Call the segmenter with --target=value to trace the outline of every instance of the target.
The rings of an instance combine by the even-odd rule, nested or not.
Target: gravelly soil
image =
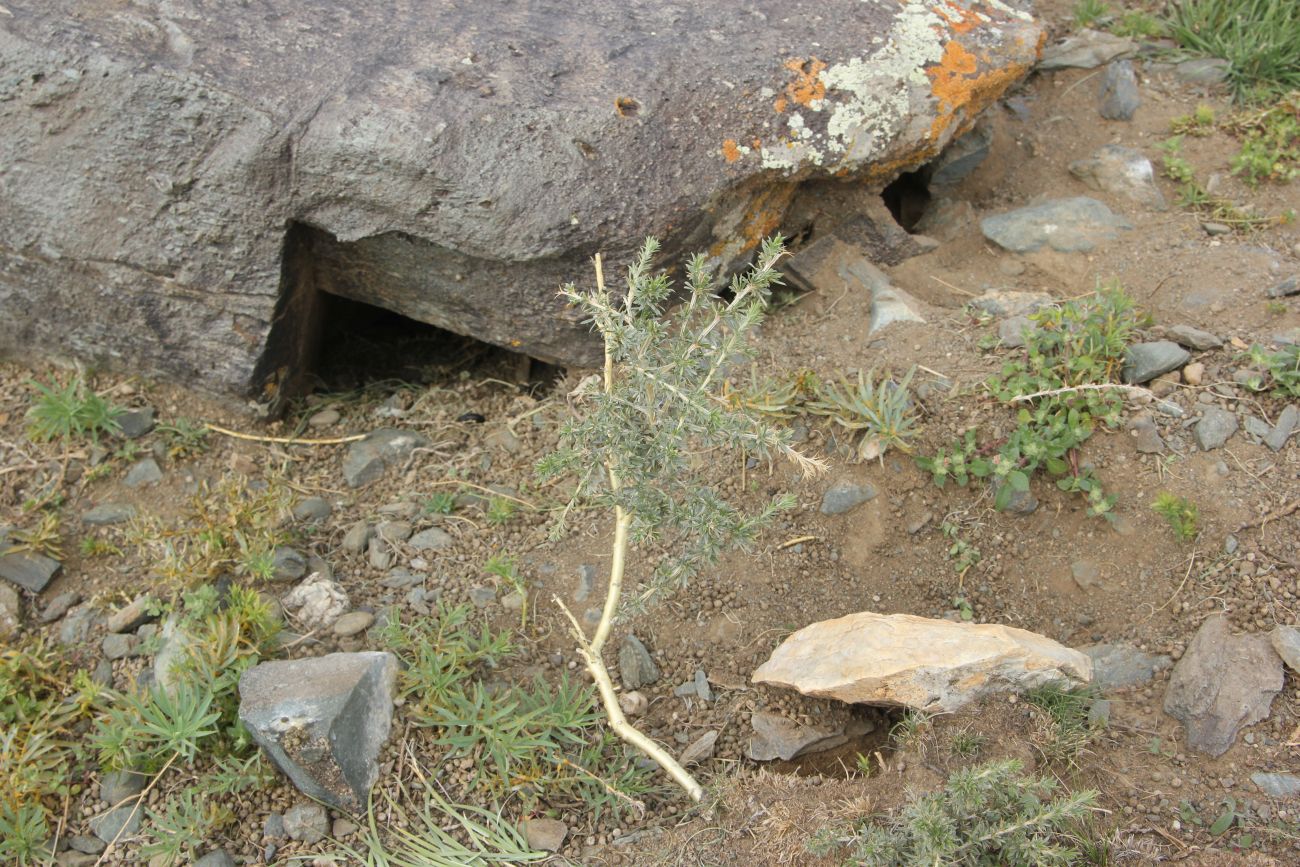
[[[1246,729],[1226,755],[1212,759],[1187,751],[1180,725],[1161,711],[1167,671],[1146,686],[1112,696],[1111,724],[1070,769],[1044,762],[1041,714],[1010,698],[938,719],[906,750],[889,750],[883,736],[895,717],[874,715],[875,733],[841,751],[763,770],[742,757],[751,711],[763,708],[822,723],[846,716],[845,709],[747,683],[749,674],[791,630],[860,609],[950,617],[959,580],[942,526],[953,525],[982,557],[960,580],[977,619],[1031,629],[1073,646],[1115,641],[1178,658],[1205,617],[1223,611],[1237,630],[1260,632],[1300,621],[1300,516],[1280,513],[1300,495],[1300,444],[1274,452],[1241,432],[1220,449],[1199,451],[1184,420],[1156,416],[1168,450],[1141,454],[1124,428],[1094,436],[1084,454],[1119,501],[1114,524],[1085,516],[1080,498],[1037,484],[1038,509],[1026,516],[995,512],[987,492],[936,488],[906,455],[890,452],[878,463],[854,463],[843,433],[807,420],[805,448],[832,461],[829,479],[804,480],[788,467],[747,467],[738,460],[701,468],[723,492],[752,504],[782,490],[796,493],[800,505],[768,531],[756,551],[734,555],[629,627],[650,647],[662,672],[640,725],[676,749],[708,730],[721,731],[715,758],[699,771],[720,797],[700,813],[669,792],[640,820],[593,822],[577,804],[557,810],[572,832],[565,854],[583,864],[818,864],[803,848],[810,831],[853,815],[898,806],[906,790],[935,786],[958,761],[945,746],[958,732],[984,736],[982,757],[1013,756],[1074,786],[1100,789],[1098,825],[1116,840],[1116,863],[1269,863],[1235,859],[1234,841],[1247,831],[1277,863],[1294,863],[1300,838],[1300,807],[1263,796],[1248,779],[1257,770],[1294,770],[1300,757],[1300,694],[1292,671],[1267,720]],[[26,441],[23,416],[31,400],[27,369],[0,368],[3,522],[23,525],[22,503],[65,461],[70,468],[64,570],[40,600],[70,589],[111,608],[148,587],[151,563],[132,549],[113,558],[85,558],[76,544],[80,514],[100,503],[128,502],[165,523],[181,517],[198,485],[231,474],[286,483],[298,498],[324,496],[333,512],[321,525],[296,527],[298,548],[328,562],[357,607],[378,611],[403,600],[378,583],[388,569],[339,546],[349,525],[415,510],[415,529],[439,525],[454,538],[450,548],[423,554],[395,544],[390,558],[454,604],[492,596],[483,613],[503,629],[519,624],[482,564],[497,552],[516,556],[529,587],[529,632],[506,678],[580,672],[580,662],[551,594],[580,611],[597,605],[608,562],[609,519],[581,513],[561,542],[547,538],[556,491],[536,486],[531,467],[552,445],[581,371],[527,387],[512,384],[515,360],[491,353],[428,368],[428,381],[314,396],[283,422],[256,430],[242,411],[159,384],[101,376],[96,384],[120,403],[155,406],[164,422],[186,416],[257,435],[345,436],[391,425],[421,430],[434,444],[372,486],[348,490],[339,472],[344,446],[276,444],[213,434],[202,456],[162,460],[164,479],[157,487],[126,488],[124,459],[105,478],[84,482],[88,448],[65,454]],[[859,370],[919,368],[914,386],[929,382],[918,452],[931,451],[970,427],[1006,418],[977,387],[1002,361],[979,344],[997,325],[973,317],[963,305],[986,289],[1040,290],[1064,300],[1116,278],[1153,318],[1152,336],[1177,323],[1195,325],[1244,346],[1268,341],[1300,324],[1296,300],[1270,305],[1263,289],[1300,270],[1300,234],[1293,224],[1213,238],[1177,207],[1162,213],[1082,188],[1065,166],[1112,141],[1140,149],[1155,163],[1170,120],[1203,102],[1227,112],[1226,100],[1145,68],[1140,78],[1144,104],[1131,124],[1097,119],[1094,73],[1077,70],[1034,76],[1018,94],[1030,108],[1027,121],[995,108],[992,157],[950,195],[970,203],[976,218],[1048,196],[1094,194],[1136,226],[1089,254],[998,252],[971,221],[933,251],[889,270],[894,282],[923,302],[927,323],[898,325],[868,338],[869,298],[812,293],[773,313],[758,345],[762,373],[780,377],[808,367],[826,378]],[[1189,414],[1213,405],[1273,422],[1284,403],[1245,391],[1231,378],[1246,362],[1232,345],[1196,355],[1206,370],[1200,386],[1171,382],[1155,387]],[[1189,142],[1187,155],[1200,172],[1220,174],[1223,193],[1272,214],[1296,203],[1294,186],[1246,187],[1226,171],[1233,140],[1218,133]],[[446,518],[421,514],[418,507],[436,490],[479,490],[506,492],[524,504],[507,522],[492,524],[475,503]],[[257,857],[265,814],[295,801],[293,790],[280,782],[234,808],[248,818],[217,843],[242,856]],[[1187,496],[1200,508],[1200,537],[1180,544],[1148,504],[1160,490]],[[831,481],[872,484],[879,495],[843,516],[820,514],[821,495]],[[412,756],[436,769],[440,759],[399,712],[385,770]],[[1245,818],[1235,832],[1215,839],[1187,819],[1214,821],[1229,798]],[[291,651],[303,655],[373,646],[365,634],[351,639],[309,637]],[[706,671],[718,699],[691,702],[672,693],[699,669]],[[69,808],[69,831],[84,834],[84,817],[97,809],[93,787]],[[1085,591],[1071,573],[1080,560],[1094,565],[1099,581]],[[578,599],[582,565],[596,567],[592,596]],[[643,578],[655,551],[634,551],[632,579]],[[879,750],[875,774],[856,772],[856,755]],[[341,415],[332,425],[310,427],[306,420],[330,407]],[[143,662],[115,662],[115,678],[124,685]],[[93,666],[99,635],[77,651]],[[454,789],[461,771],[453,765],[439,771]],[[133,862],[130,847],[106,860]],[[1064,3],[1046,11],[1064,21]],[[276,858],[299,853],[291,843]]]

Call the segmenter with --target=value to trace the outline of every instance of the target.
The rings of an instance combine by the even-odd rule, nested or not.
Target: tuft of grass
[[[1160,492],[1151,507],[1158,514],[1163,517],[1179,540],[1184,542],[1194,540],[1198,533],[1198,508],[1192,501],[1168,492]]]
[[[214,578],[224,572],[233,572],[259,581],[270,579],[274,572],[274,550],[291,541],[290,523],[286,519],[290,513],[291,491],[275,478],[264,484],[250,485],[240,476],[229,474],[211,485],[204,483],[190,501],[188,513],[174,526],[166,526],[154,518],[133,521],[125,535],[126,542],[135,546],[145,560],[154,563],[154,572],[164,585],[185,589]]]
[[[549,853],[532,850],[520,830],[500,812],[475,805],[453,803],[438,792],[435,785],[422,787],[422,802],[414,816],[407,815],[403,805],[416,801],[404,787],[400,801],[388,796],[387,813],[403,812],[407,821],[399,825],[378,819],[374,802],[368,808],[366,830],[359,849],[340,842],[334,845],[337,855],[325,855],[322,860],[375,867],[478,867],[539,863],[552,857]]]
[[[499,526],[509,523],[515,515],[518,509],[518,503],[508,498],[500,496],[492,496],[489,500],[485,509],[485,518],[491,524]]]
[[[1025,696],[1026,702],[1043,712],[1042,724],[1031,735],[1031,742],[1047,762],[1063,764],[1073,769],[1078,767],[1079,758],[1098,733],[1097,727],[1088,717],[1098,694],[1096,688],[1090,685],[1074,688],[1059,684],[1048,684],[1029,691]]]
[[[449,492],[434,492],[425,501],[422,508],[424,514],[437,515],[450,515],[454,513],[456,506],[456,494]]]
[[[609,810],[617,814],[640,806],[636,798],[653,789],[648,774],[634,762],[612,733],[602,729],[592,690],[563,680],[552,686],[539,679],[526,687],[490,678],[497,666],[515,652],[508,634],[494,632],[484,623],[473,626],[471,606],[443,607],[433,616],[408,624],[390,623],[383,633],[384,642],[407,664],[398,684],[416,725],[434,730],[434,742],[448,748],[451,755],[472,759],[473,786],[492,799],[519,798],[528,812],[544,802],[580,800],[598,816]]]
[[[950,740],[949,749],[952,756],[965,759],[978,756],[985,746],[986,738],[982,735],[967,729],[963,729],[953,734]]]
[[[13,543],[8,550],[26,550],[45,555],[54,559],[61,559],[62,553],[61,518],[57,511],[46,510],[41,512],[36,524],[30,527],[14,531],[11,536]]]
[[[1178,0],[1167,12],[1168,33],[1184,48],[1198,54],[1225,59],[1230,63],[1229,78],[1237,98],[1249,101],[1267,101],[1289,91],[1300,89],[1300,5],[1291,0]]]
[[[1159,18],[1143,10],[1131,10],[1124,13],[1109,26],[1110,31],[1119,36],[1137,39],[1153,39],[1162,37],[1167,34],[1166,24]]]
[[[97,443],[100,437],[120,432],[116,419],[125,409],[108,402],[87,385],[80,375],[72,377],[64,386],[54,382],[46,384],[36,380],[29,380],[29,384],[39,393],[37,398],[27,413],[29,435],[33,440],[43,442],[57,440],[67,444],[77,439],[86,438]]]
[[[858,447],[858,460],[880,459],[891,446],[907,453],[911,451],[909,442],[916,434],[916,412],[910,397],[909,385],[915,370],[910,370],[896,383],[887,376],[876,381],[874,371],[865,375],[859,373],[856,385],[844,379],[839,386],[832,383],[818,386],[816,399],[805,405],[810,413],[829,417],[838,424],[854,431],[863,431]]]
[[[86,759],[78,729],[92,716],[99,693],[86,672],[75,669],[64,650],[36,638],[0,649],[0,863],[32,864],[46,863],[48,856],[44,848],[59,817],[64,799],[81,794],[76,779],[84,769]]]
[[[1084,864],[1084,821],[1089,815],[1098,794],[1091,790],[1061,794],[1055,779],[1023,776],[1020,761],[1003,760],[953,772],[941,791],[915,797],[898,814],[879,823],[866,823],[845,840],[850,847],[852,863],[866,867],[894,867],[898,865],[976,865],[996,864],[1008,867]]]
[[[1073,19],[1076,25],[1081,28],[1091,28],[1108,18],[1110,14],[1110,9],[1103,0],[1077,0],[1073,10]]]

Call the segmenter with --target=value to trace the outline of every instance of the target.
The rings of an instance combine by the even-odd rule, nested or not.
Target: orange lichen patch
[[[981,16],[974,9],[967,9],[950,0],[946,3],[948,10],[938,7],[933,11],[946,22],[954,33],[967,33],[981,24]]]
[[[752,148],[756,150],[761,149],[762,145],[761,139],[756,137],[752,141]]]
[[[930,133],[930,141],[937,141],[963,110],[968,118],[979,112],[1028,72],[1028,64],[1014,63],[982,69],[992,66],[955,40],[946,43],[943,58],[936,65],[927,70],[933,94],[939,103]]]
[[[740,159],[741,155],[737,142],[733,139],[726,139],[722,145],[722,153],[727,163],[735,163]]]
[[[749,203],[739,225],[732,236],[718,240],[710,249],[710,255],[718,257],[728,253],[733,256],[756,248],[779,227],[796,190],[797,183],[775,183],[761,190]]]
[[[774,100],[773,107],[775,112],[779,114],[785,111],[788,106],[788,102],[785,96],[779,96]]]
[[[827,67],[826,63],[813,56],[806,60],[794,58],[787,61],[784,66],[794,74],[794,80],[787,84],[784,97],[779,97],[774,104],[777,113],[782,112],[791,103],[808,107],[815,101],[825,99],[826,87],[820,76]]]

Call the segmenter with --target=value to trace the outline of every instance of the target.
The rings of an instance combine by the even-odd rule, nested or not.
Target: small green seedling
[[[1165,519],[1179,540],[1184,542],[1194,540],[1198,533],[1198,509],[1194,502],[1168,492],[1160,492],[1152,504],[1152,509]]]

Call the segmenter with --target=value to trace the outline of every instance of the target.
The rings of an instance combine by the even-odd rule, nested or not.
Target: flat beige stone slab
[[[1088,656],[1036,633],[997,624],[970,624],[905,615],[862,612],[810,625],[789,636],[751,676],[754,683],[788,687],[810,696],[836,699],[844,702],[904,706],[927,712],[948,712],[992,693],[1022,691],[1055,682],[1073,685],[1091,681],[1093,664]]]

